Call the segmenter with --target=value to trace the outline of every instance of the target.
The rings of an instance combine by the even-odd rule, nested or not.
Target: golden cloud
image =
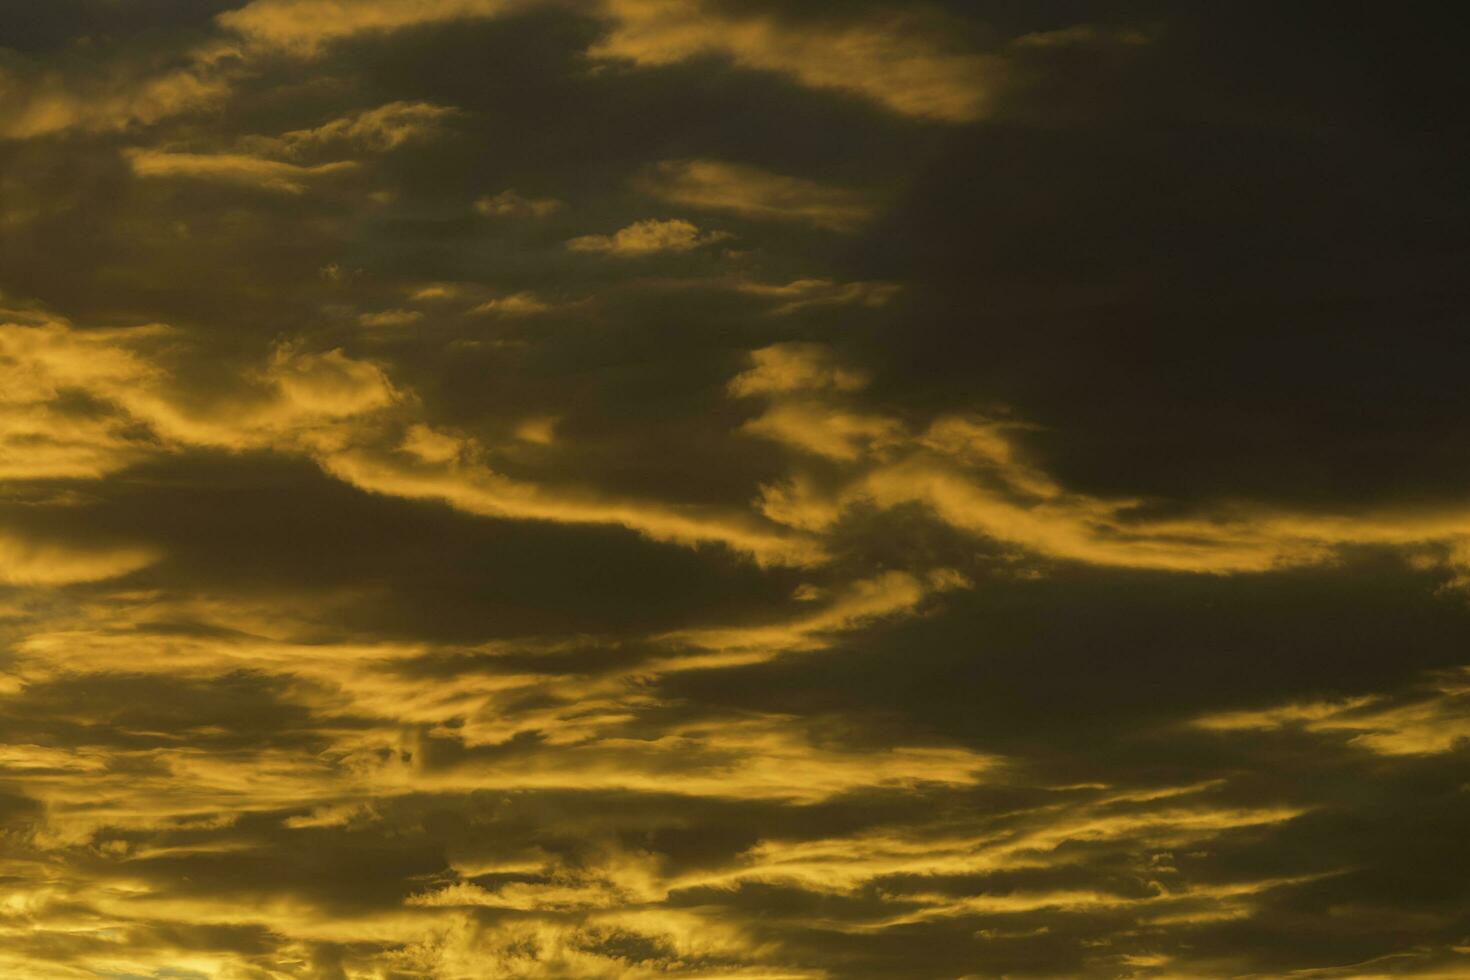
[[[156,550],[141,546],[106,547],[84,546],[32,540],[0,529],[0,585],[19,586],[49,586],[98,581],[126,575],[154,563],[160,556]]]
[[[650,219],[634,223],[610,235],[588,235],[569,240],[566,244],[570,251],[604,253],[626,257],[642,256],[662,252],[685,252],[729,238],[725,232],[700,232],[699,228],[690,222],[681,219],[665,220]]]
[[[840,283],[824,279],[800,279],[781,285],[752,282],[740,282],[735,287],[738,291],[778,302],[771,310],[773,315],[786,315],[814,306],[837,306],[856,305],[868,307],[880,307],[888,304],[901,289],[897,284],[884,282],[858,282]]]
[[[637,182],[645,193],[671,203],[692,208],[731,212],[748,218],[793,221],[839,231],[851,231],[865,221],[874,213],[874,205],[867,195],[844,188],[827,186],[807,179],[771,173],[754,167],[713,160],[662,161]]]
[[[311,180],[352,170],[357,164],[350,161],[341,161],[312,166],[304,166],[243,154],[206,154],[140,149],[127,151],[127,159],[135,176],[147,178],[184,178],[253,187],[294,195],[302,194]]]
[[[282,49],[299,54],[312,54],[325,44],[363,34],[384,33],[421,24],[446,22],[464,19],[493,17],[517,8],[515,0],[254,0],[240,8],[223,12],[215,18],[220,25],[241,35],[252,44]]]
[[[751,367],[728,383],[731,396],[766,398],[767,410],[743,426],[743,431],[849,467],[845,478],[820,488],[800,475],[763,487],[760,506],[766,516],[807,531],[822,532],[858,503],[885,509],[920,503],[950,526],[1051,558],[1109,566],[1214,573],[1256,572],[1329,560],[1338,548],[1366,543],[1409,547],[1435,542],[1452,547],[1470,537],[1470,511],[1448,509],[1440,513],[1386,511],[1334,516],[1291,513],[1261,505],[1229,504],[1186,517],[1157,519],[1137,517],[1138,499],[1109,500],[1066,490],[1044,471],[1025,461],[1013,436],[1027,426],[962,416],[940,416],[919,432],[899,418],[853,407],[849,398],[867,384],[864,373],[842,366],[828,348],[812,344],[780,344],[751,352]]]
[[[473,206],[477,212],[487,217],[544,217],[561,209],[564,203],[554,198],[543,198],[527,197],[514,190],[506,190],[495,195],[479,198]]]
[[[1005,73],[1002,59],[955,48],[941,32],[902,17],[875,18],[843,23],[789,23],[753,12],[741,13],[694,0],[672,3],[661,0],[607,0],[604,9],[613,27],[592,49],[593,56],[627,61],[640,66],[663,66],[710,54],[724,56],[740,67],[783,74],[804,86],[837,91],[866,99],[900,114],[954,123],[970,122],[983,117],[990,94]]]
[[[230,94],[229,47],[203,47],[189,54],[185,68],[164,69],[116,62],[102,65],[94,75],[51,71],[27,73],[0,68],[0,138],[26,139],[74,130],[102,133],[123,131],[221,103]]]

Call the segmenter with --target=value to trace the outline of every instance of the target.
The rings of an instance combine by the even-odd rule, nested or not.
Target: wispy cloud
[[[762,12],[741,12],[702,2],[665,3],[654,0],[609,0],[606,9],[614,27],[593,49],[594,55],[650,66],[668,65],[706,54],[724,55],[743,68],[784,74],[802,85],[847,93],[871,101],[897,113],[949,122],[970,122],[983,116],[989,96],[1004,72],[1004,63],[995,57],[963,50],[937,29],[896,16],[829,22],[802,23],[782,20]]]
[[[146,178],[181,178],[253,187],[279,193],[301,195],[312,180],[351,171],[357,165],[349,160],[310,166],[305,166],[243,154],[209,154],[142,149],[133,149],[126,154],[134,175]]]
[[[811,307],[856,305],[870,307],[880,307],[888,304],[902,289],[898,284],[883,282],[857,282],[841,283],[823,279],[799,279],[783,285],[741,281],[736,287],[741,292],[776,301],[771,311],[774,315],[786,315]]]
[[[558,199],[547,197],[527,197],[514,190],[506,190],[496,194],[480,198],[474,203],[475,211],[487,217],[544,217],[561,209],[564,204]]]
[[[663,161],[638,183],[644,192],[672,203],[693,208],[730,212],[750,218],[800,222],[840,231],[852,230],[873,215],[874,206],[867,195],[844,188],[827,186],[807,179],[771,173],[754,167],[711,160]]]
[[[266,142],[288,154],[299,154],[315,148],[341,146],[375,152],[391,151],[412,142],[428,138],[438,133],[449,119],[456,115],[456,109],[424,102],[398,101],[337,118],[312,128],[288,131]]]
[[[337,0],[253,0],[243,6],[218,15],[217,22],[254,44],[278,48],[300,54],[311,54],[325,44],[363,34],[385,33],[417,25],[496,16],[524,5],[508,0],[355,0],[350,4]]]
[[[567,246],[571,251],[605,253],[620,256],[640,256],[663,252],[687,252],[731,237],[727,232],[703,232],[693,223],[681,219],[663,220],[650,219],[634,223],[610,235],[595,234],[577,237],[568,241]]]

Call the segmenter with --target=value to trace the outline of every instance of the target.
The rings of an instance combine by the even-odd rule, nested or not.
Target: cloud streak
[[[0,81],[0,977],[332,980],[472,978],[1465,977],[1470,516],[1465,494],[1461,233],[1462,51],[1435,19],[1339,7],[1326,19],[1272,5],[1077,5],[687,0],[256,0],[32,3],[5,24]]]

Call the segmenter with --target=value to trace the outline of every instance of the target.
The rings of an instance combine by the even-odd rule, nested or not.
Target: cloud
[[[505,317],[516,317],[540,314],[556,309],[555,305],[539,298],[534,293],[521,292],[489,299],[472,308],[470,312],[476,314],[492,314]]]
[[[99,581],[129,574],[156,562],[160,555],[151,548],[136,546],[106,548],[55,543],[31,540],[0,529],[0,585],[17,586],[50,586]]]
[[[376,108],[337,118],[314,128],[289,131],[268,142],[293,155],[324,146],[344,145],[372,152],[388,152],[409,143],[425,139],[438,133],[445,121],[456,115],[456,109],[424,102],[396,101]]]
[[[412,468],[361,452],[345,451],[320,457],[324,470],[362,489],[404,498],[442,501],[471,514],[575,524],[602,524],[622,526],[656,540],[688,545],[719,542],[764,564],[808,564],[821,560],[820,546],[805,537],[762,526],[762,522],[742,514],[724,514],[636,500],[610,498],[595,494],[540,487],[532,483],[512,480],[483,467],[463,467],[453,470]]]
[[[645,193],[671,203],[693,208],[732,212],[748,218],[798,222],[838,231],[853,231],[873,215],[874,205],[867,195],[848,189],[824,185],[807,179],[771,173],[751,166],[705,159],[660,162],[637,184]]]
[[[348,357],[339,349],[313,353],[286,342],[274,345],[263,367],[241,372],[232,383],[201,394],[187,394],[161,361],[162,342],[178,336],[165,326],[85,331],[58,320],[0,325],[0,348],[7,356],[0,369],[14,374],[15,383],[7,392],[15,414],[25,413],[35,431],[22,433],[25,442],[43,445],[42,465],[31,468],[31,475],[100,475],[149,455],[182,447],[279,448],[295,452],[339,439],[344,423],[393,405],[399,396],[378,366]],[[79,413],[90,422],[80,427],[71,423],[69,405],[78,397],[102,407]],[[140,425],[151,431],[151,438],[137,431]]]
[[[185,67],[167,67],[119,58],[89,62],[87,71],[72,69],[55,70],[22,63],[12,68],[0,62],[0,138],[22,140],[70,131],[106,133],[152,125],[175,116],[212,107],[224,102],[232,90],[229,48],[204,48],[188,53]]]
[[[729,238],[727,232],[702,232],[693,224],[682,219],[664,220],[651,219],[636,222],[610,235],[588,235],[569,240],[566,244],[570,251],[604,253],[626,257],[633,257],[665,252],[685,252]]]
[[[326,44],[364,34],[385,33],[421,24],[441,23],[464,19],[496,17],[520,6],[512,0],[328,0],[254,0],[239,8],[223,12],[215,18],[220,25],[239,34],[255,45],[283,49],[294,54],[311,55]]]
[[[1362,696],[1332,701],[1290,703],[1266,709],[1222,712],[1203,716],[1192,723],[1201,729],[1218,732],[1237,732],[1297,729],[1322,735],[1344,737],[1354,746],[1387,756],[1430,755],[1455,751],[1470,743],[1470,668],[1446,672],[1396,697]]]
[[[360,314],[357,321],[365,327],[396,327],[407,326],[417,322],[423,318],[423,312],[411,310],[394,309]]]
[[[1155,38],[1149,31],[1139,28],[1108,28],[1093,24],[1076,24],[1068,27],[1025,34],[1011,40],[1010,45],[1017,48],[1059,48],[1113,45],[1136,46],[1150,43]]]
[[[506,477],[479,463],[443,466],[449,455],[415,450],[430,443],[421,438],[404,443],[416,462],[393,455],[388,439],[398,426],[424,424],[414,418],[411,394],[398,390],[378,365],[349,357],[338,348],[317,353],[286,342],[275,345],[264,367],[242,373],[234,387],[216,390],[200,402],[182,396],[166,372],[139,357],[131,347],[158,334],[156,328],[86,335],[54,321],[40,326],[14,325],[0,339],[46,372],[36,376],[30,363],[19,366],[26,406],[58,400],[64,388],[76,388],[126,414],[133,425],[146,425],[154,435],[153,452],[199,447],[265,450],[309,456],[327,472],[363,490],[407,498],[440,500],[469,513],[562,523],[620,525],[652,539],[687,545],[718,542],[767,564],[805,564],[820,560],[821,548],[804,535],[773,526],[752,515],[609,496],[592,491],[553,488]],[[466,442],[462,452],[473,459],[485,456],[484,446]],[[116,448],[107,443],[88,452]]]
[[[455,298],[459,293],[459,288],[451,284],[432,284],[412,290],[410,297],[414,302],[430,302],[447,300]]]
[[[772,315],[787,315],[813,306],[835,306],[858,305],[869,307],[886,306],[901,289],[898,284],[883,282],[857,282],[841,283],[823,279],[800,279],[781,285],[752,282],[740,282],[735,288],[740,292],[777,301],[771,311]]]
[[[902,428],[896,420],[879,415],[837,410],[819,403],[784,400],[742,426],[741,432],[772,439],[828,459],[850,461],[886,448],[901,445],[903,441]]]
[[[1463,976],[1470,547],[1455,310],[1452,95],[1456,43],[1437,25],[1372,33],[1388,87],[1350,56],[1371,17],[1316,18],[1215,5],[1163,5],[1147,51],[1125,18],[1081,28],[1056,4],[864,3],[362,0],[31,3],[0,51],[1,196],[0,486],[0,977],[631,978]],[[600,251],[573,254],[565,240],[590,230]]]
[[[760,503],[766,516],[810,531],[832,526],[853,507],[875,506],[886,510],[919,503],[952,527],[1053,558],[1118,567],[1221,573],[1254,572],[1327,561],[1343,546],[1379,544],[1404,547],[1433,542],[1452,545],[1470,535],[1470,512],[1451,508],[1437,514],[1384,512],[1329,516],[1234,503],[1183,516],[1150,518],[1137,514],[1144,500],[1110,499],[1069,491],[1044,471],[1024,460],[1013,437],[1027,427],[942,415],[919,432],[896,417],[851,406],[850,397],[868,384],[864,373],[843,367],[824,345],[786,343],[752,351],[750,368],[733,378],[726,388],[734,398],[767,398],[769,407],[742,427],[744,431],[850,467],[845,481],[824,491],[798,477],[765,486]]]
[[[424,423],[416,423],[409,428],[399,448],[403,451],[426,463],[437,464],[456,462],[472,451],[474,447],[463,438],[437,431]]]
[[[731,380],[727,388],[732,396],[743,397],[817,391],[825,389],[841,392],[858,391],[867,385],[869,379],[865,373],[840,364],[828,348],[820,344],[788,342],[755,350],[750,353],[751,367]]]
[[[130,341],[155,339],[161,330],[75,332],[59,322],[0,322],[0,479],[97,478],[147,455],[153,447],[131,428],[127,417],[67,398],[73,392],[108,393],[153,382],[157,370],[133,350]]]
[[[525,196],[514,190],[506,190],[495,195],[483,197],[475,201],[474,207],[477,212],[487,217],[544,217],[561,209],[565,205],[559,200],[548,197],[538,198]]]
[[[902,115],[954,123],[970,122],[982,117],[992,92],[1006,76],[1004,58],[954,47],[941,26],[901,16],[875,17],[857,21],[803,23],[754,14],[732,14],[696,0],[607,0],[593,8],[610,23],[610,31],[590,48],[593,57],[626,61],[639,66],[662,66],[709,54],[725,56],[743,68],[780,73],[802,85],[861,97]],[[503,16],[529,5],[515,0],[357,0],[254,0],[242,7],[219,14],[216,21],[254,46],[284,50],[299,55],[314,55],[326,44],[368,34],[382,34],[419,25]]]
[[[357,165],[350,161],[333,162],[314,166],[304,166],[242,154],[206,154],[140,149],[132,149],[126,154],[133,173],[144,178],[184,178],[254,187],[292,195],[302,194],[311,180],[352,170]]]
[[[1004,62],[997,57],[974,53],[955,46],[936,26],[922,26],[899,15],[841,22],[796,22],[757,13],[738,13],[704,2],[665,3],[658,0],[608,0],[605,9],[613,28],[591,49],[595,57],[624,60],[643,67],[673,64],[704,55],[723,55],[742,68],[779,73],[811,88],[837,91],[866,99],[898,114],[952,123],[970,122],[983,117],[991,92],[1004,76]]]
[[[516,438],[528,443],[546,446],[554,443],[556,436],[555,429],[558,419],[551,416],[538,416],[526,419],[517,425],[515,431]]]
[[[666,669],[688,670],[759,662],[779,654],[820,649],[831,643],[831,635],[865,626],[882,619],[913,613],[921,604],[932,596],[971,585],[963,575],[952,569],[935,569],[924,575],[895,571],[849,584],[820,609],[784,623],[744,628],[701,628],[668,635],[666,639],[678,644],[685,644],[711,653],[682,657],[664,663]]]

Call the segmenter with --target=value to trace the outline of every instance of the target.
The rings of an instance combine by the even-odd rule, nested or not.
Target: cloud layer
[[[487,978],[1461,977],[1470,969],[1466,765],[1470,733],[1470,522],[1463,372],[1464,78],[1454,33],[1431,19],[1316,5],[751,3],[717,0],[73,0],[15,6],[0,46],[0,976],[44,980],[468,980]]]

